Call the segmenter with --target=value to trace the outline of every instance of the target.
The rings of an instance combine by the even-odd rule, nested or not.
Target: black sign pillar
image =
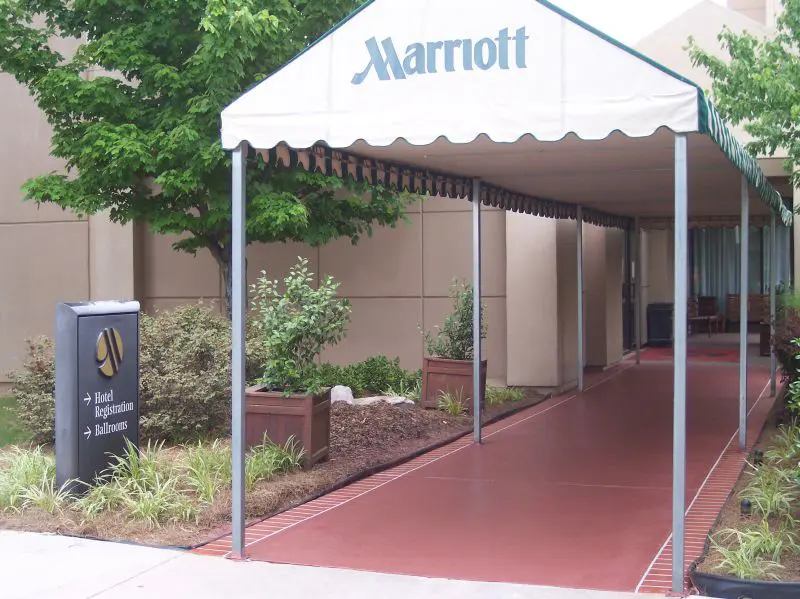
[[[56,380],[55,391],[56,413],[56,465],[58,486],[72,479],[88,485],[111,463],[110,455],[124,455],[127,438],[137,449],[139,445],[139,303],[134,301],[122,302],[59,303],[56,312]]]

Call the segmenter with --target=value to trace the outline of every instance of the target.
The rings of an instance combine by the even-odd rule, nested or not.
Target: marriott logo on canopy
[[[375,37],[365,41],[370,60],[365,69],[355,74],[351,84],[358,85],[363,83],[373,70],[380,81],[401,80],[416,75],[434,74],[439,72],[470,71],[477,69],[484,71],[495,69],[507,70],[513,68],[526,69],[526,43],[529,38],[524,27],[520,27],[512,37],[509,28],[501,29],[495,38],[486,37],[475,41],[471,39],[461,39],[409,44],[406,48],[404,57],[401,61],[391,36],[379,43]]]

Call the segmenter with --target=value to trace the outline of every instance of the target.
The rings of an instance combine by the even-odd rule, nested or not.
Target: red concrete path
[[[581,395],[554,399],[488,428],[485,445],[477,447],[465,440],[248,529],[248,557],[259,560],[459,579],[514,582],[590,589],[659,591],[668,588],[669,536],[671,521],[672,368],[669,364],[624,365]],[[689,372],[687,467],[687,505],[695,499],[697,514],[689,512],[690,529],[709,527],[728,492],[720,492],[713,477],[726,476],[729,491],[743,456],[729,444],[737,429],[738,370],[735,365],[690,364]],[[771,402],[761,394],[769,378],[765,368],[753,368],[748,385],[749,405],[753,406],[751,440],[761,427]],[[209,545],[204,552],[223,554],[230,548],[229,539]],[[702,484],[711,498],[695,498]],[[728,448],[729,459],[719,459]]]

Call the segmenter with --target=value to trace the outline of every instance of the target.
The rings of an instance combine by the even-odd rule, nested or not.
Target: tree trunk
[[[226,262],[225,260],[218,261],[224,281],[223,302],[224,312],[230,321],[232,318],[232,291],[233,287],[232,272],[232,264],[229,258]]]
[[[232,258],[230,249],[216,245],[209,245],[208,248],[215,260],[223,277],[224,285],[223,295],[222,299],[224,312],[228,319],[232,320],[232,291],[233,287],[232,272]]]
[[[223,298],[222,297],[224,312],[228,319],[232,320],[232,293],[233,287],[232,258],[231,249],[227,247],[221,247],[216,245],[207,247],[217,263],[222,275],[224,283]],[[244,266],[244,275],[245,279],[244,284],[245,301],[246,303],[247,283],[247,260],[245,257]]]

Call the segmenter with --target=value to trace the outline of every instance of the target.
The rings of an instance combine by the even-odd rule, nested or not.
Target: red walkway
[[[247,533],[248,557],[258,560],[459,579],[514,582],[577,588],[655,592],[669,590],[671,506],[672,370],[669,364],[650,363],[635,367],[627,364],[601,378],[582,395],[556,398],[488,428],[484,446],[474,447],[467,439],[249,528]],[[691,364],[689,370],[687,465],[688,558],[697,557],[707,532],[741,468],[742,456],[731,441],[737,429],[738,370],[735,365]],[[751,443],[763,423],[771,403],[763,394],[769,373],[759,366],[751,371],[748,387]],[[229,538],[198,550],[224,556],[230,548]]]

